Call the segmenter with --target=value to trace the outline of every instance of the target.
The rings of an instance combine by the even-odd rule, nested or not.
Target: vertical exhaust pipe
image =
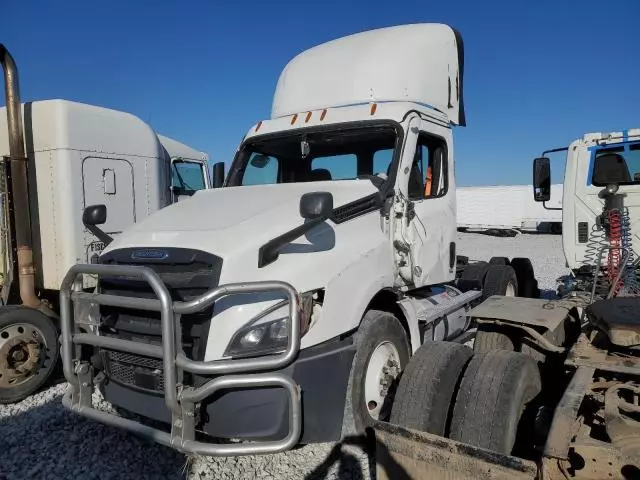
[[[26,306],[40,310],[48,314],[52,313],[48,307],[37,297],[35,290],[35,271],[33,261],[33,252],[29,198],[27,163],[25,148],[17,67],[11,55],[4,45],[0,44],[0,59],[4,72],[6,105],[10,152],[12,192],[13,196],[14,216],[13,221],[17,250],[17,259],[19,274],[19,292],[22,303]]]

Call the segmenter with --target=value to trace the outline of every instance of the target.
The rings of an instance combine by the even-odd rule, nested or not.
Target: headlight
[[[225,351],[225,356],[252,356],[276,353],[286,350],[289,338],[288,316],[264,322],[256,323],[267,314],[263,314],[248,325],[238,330],[233,337]],[[314,292],[309,292],[302,295],[300,301],[300,335],[301,337],[308,331],[312,309]],[[268,310],[266,313],[270,313],[280,308],[289,308],[288,301]]]
[[[100,313],[100,307],[97,303],[81,301],[77,301],[73,303],[74,313],[74,317],[75,323],[82,326],[89,331],[97,333],[97,328],[99,327],[101,318]],[[76,288],[76,291],[82,291],[82,288]],[[97,288],[93,291],[97,293]]]
[[[227,348],[225,354],[229,356],[266,354],[282,351],[286,348],[288,340],[288,331],[287,324],[288,318],[282,318],[277,320],[255,326],[253,325],[243,328],[237,332]]]

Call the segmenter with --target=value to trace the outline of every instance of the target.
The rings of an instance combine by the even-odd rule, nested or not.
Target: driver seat
[[[332,176],[329,170],[321,168],[315,169],[310,171],[308,175],[306,180],[307,182],[328,181],[332,181]]]

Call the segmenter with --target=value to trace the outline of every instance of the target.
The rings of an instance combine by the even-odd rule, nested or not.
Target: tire
[[[531,341],[527,335],[516,329],[511,329],[490,324],[479,326],[476,335],[473,346],[474,352],[480,353],[496,350],[516,351],[527,355],[537,362],[545,362],[547,358],[547,352],[539,348],[535,343]],[[555,331],[547,331],[542,335],[554,345],[563,346],[566,336],[565,327],[562,323]]]
[[[540,293],[537,281],[535,277],[533,265],[529,259],[518,257],[511,260],[511,265],[515,270],[518,283],[518,296],[528,298],[540,298]]]
[[[490,266],[491,265],[501,265],[503,266],[510,265],[510,260],[506,257],[492,257],[489,261]]]
[[[408,363],[410,354],[409,344],[405,330],[399,320],[391,313],[375,310],[369,310],[364,316],[355,336],[356,351],[353,361],[347,391],[343,424],[343,435],[358,434],[364,432],[365,428],[373,425],[374,421],[369,412],[366,394],[367,371],[374,352],[381,344],[393,344],[398,354],[399,364],[397,368],[398,375]],[[383,420],[388,419],[398,379],[396,375],[390,383],[387,394],[378,410],[378,419]]]
[[[505,295],[509,293],[516,295],[518,291],[518,284],[516,275],[513,267],[506,265],[499,265],[493,264],[488,267],[483,287],[483,294],[482,299],[485,300],[493,295]],[[479,327],[474,340],[474,351],[479,352],[483,352],[495,350],[503,350],[512,351],[515,349],[513,339],[501,329],[491,325],[484,325]]]
[[[480,325],[475,337],[473,346],[474,352],[486,352],[496,350],[514,351],[515,349],[514,340],[505,332],[503,328],[491,325]]]
[[[0,404],[14,403],[23,400],[41,388],[47,381],[51,375],[57,363],[59,356],[58,332],[51,318],[37,310],[26,307],[4,307],[0,312]],[[16,361],[14,355],[21,355],[20,360]],[[34,362],[32,366],[28,366],[30,362]]]
[[[483,285],[483,298],[485,299],[493,295],[509,295],[516,296],[518,291],[518,284],[515,271],[511,266],[499,265],[489,265],[486,274]]]
[[[444,436],[451,407],[455,392],[463,371],[473,354],[471,349],[460,344],[449,342],[427,342],[416,351],[402,374],[393,403],[390,422],[405,427],[438,435]]]
[[[468,289],[472,288],[476,288],[481,289],[483,284],[486,273],[489,266],[488,262],[476,262],[478,263],[469,264],[464,267],[461,274],[460,279],[462,283],[468,285]]]
[[[521,353],[497,350],[489,352],[475,354],[465,372],[456,397],[451,423],[450,438],[498,453],[506,455],[511,454],[515,443],[518,426],[526,405],[540,393],[541,387],[540,373],[535,361],[526,355]]]

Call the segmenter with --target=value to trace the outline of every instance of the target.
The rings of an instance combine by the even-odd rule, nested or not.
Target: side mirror
[[[550,200],[551,194],[551,179],[550,160],[546,157],[535,158],[533,164],[533,178],[534,200],[537,202],[546,202]]]
[[[92,205],[85,208],[83,214],[82,221],[85,226],[91,226],[102,225],[106,223],[107,217],[107,209],[105,205]]]
[[[262,154],[256,154],[251,158],[250,163],[252,167],[261,169],[264,168],[270,163],[271,159],[270,157]]]
[[[86,228],[101,241],[103,242],[105,246],[109,245],[114,239],[97,226],[106,223],[107,215],[107,209],[105,205],[93,205],[85,208],[82,218],[83,223]]]
[[[214,164],[212,169],[213,173],[213,188],[220,188],[223,186],[225,177],[225,166],[224,162],[218,162]]]
[[[333,198],[331,193],[327,192],[311,192],[303,194],[300,200],[299,210],[302,218],[309,220],[326,220],[331,214],[333,210]]]

